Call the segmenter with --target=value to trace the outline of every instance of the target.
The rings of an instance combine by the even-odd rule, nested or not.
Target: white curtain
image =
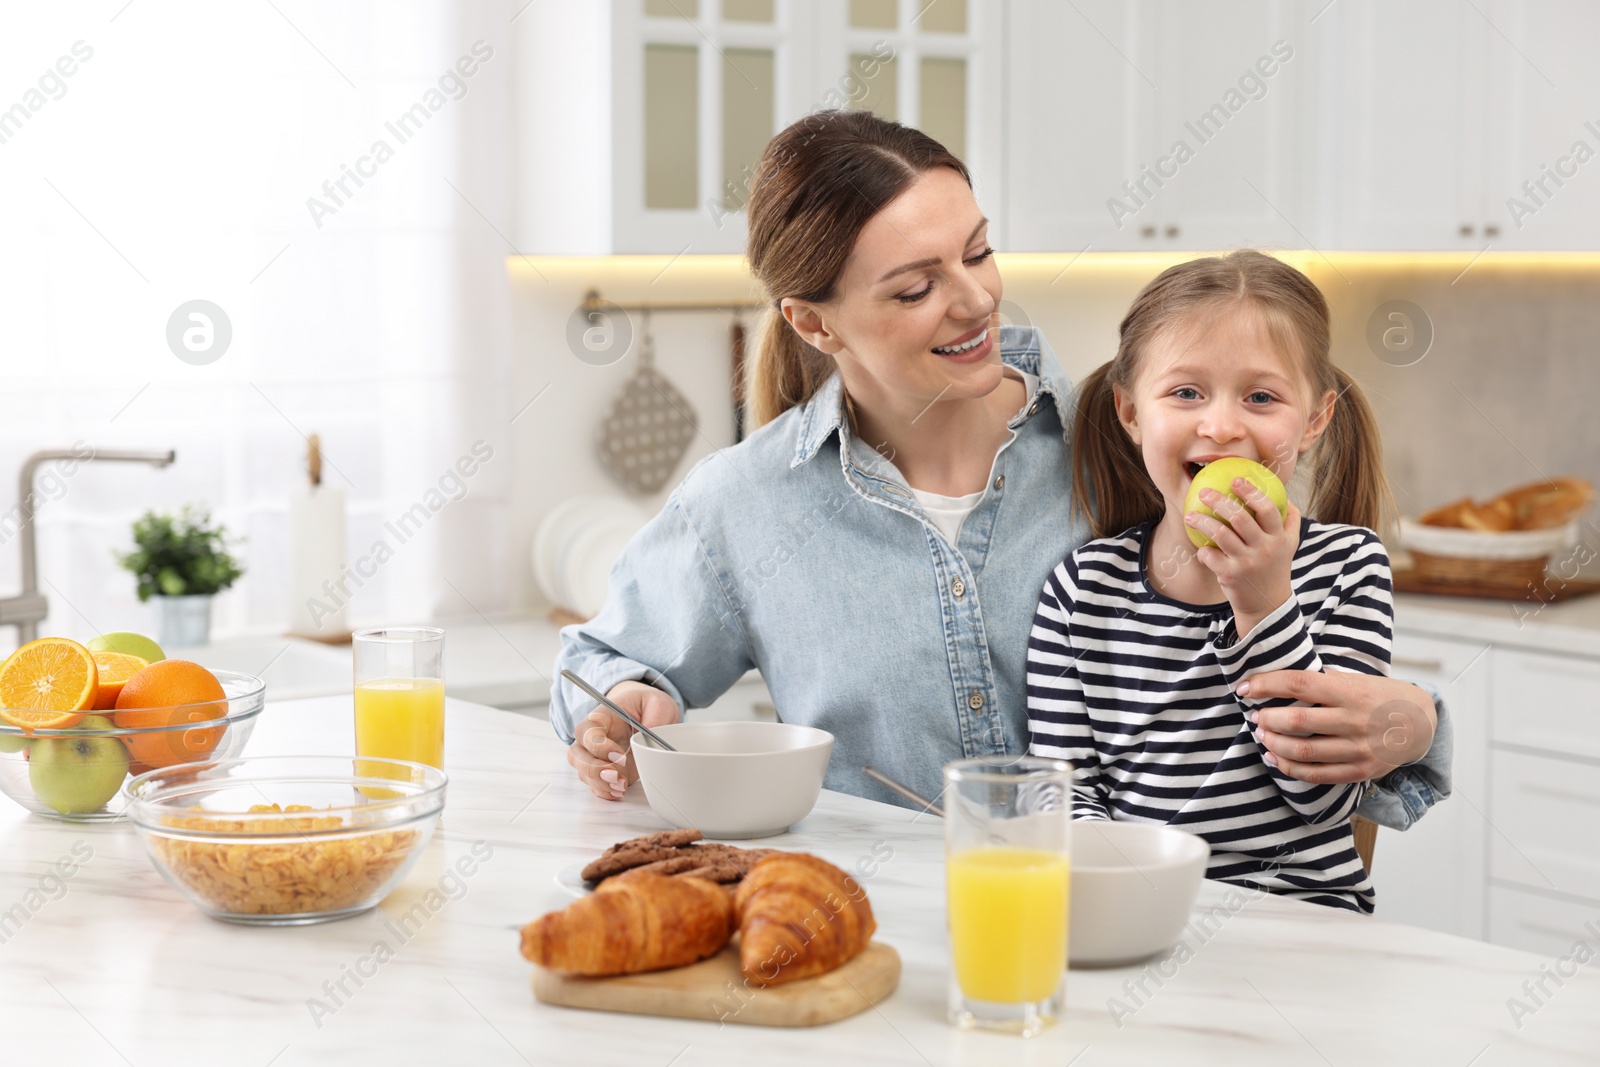
[[[287,619],[287,499],[303,476],[307,434],[321,435],[327,480],[346,486],[352,563],[385,541],[390,551],[350,599],[351,622],[404,621],[503,609],[509,549],[511,374],[505,259],[511,227],[511,21],[518,5],[507,2],[336,3],[289,0],[238,3],[107,0],[98,4],[8,6],[0,42],[0,342],[0,511],[11,506],[17,467],[37,448],[176,448],[170,469],[94,462],[41,479],[37,520],[41,587],[52,607],[40,633],[81,637],[113,629],[150,630],[154,615],[113,560],[140,512],[202,502],[237,535],[247,575],[216,603],[215,633],[281,632]],[[206,366],[184,362],[168,347],[168,318],[188,300],[209,300],[225,312],[233,333],[227,351]],[[16,533],[0,523],[0,599],[20,585]],[[384,523],[425,505],[421,531],[401,542]],[[478,443],[493,456],[464,478],[455,466]]]

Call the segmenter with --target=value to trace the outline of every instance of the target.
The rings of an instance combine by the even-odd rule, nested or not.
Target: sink
[[[257,675],[267,683],[267,700],[285,700],[350,692],[353,684],[352,656],[348,646],[329,646],[299,638],[264,636],[225,639],[203,646],[167,649],[168,658],[191,660],[213,670],[228,670]]]

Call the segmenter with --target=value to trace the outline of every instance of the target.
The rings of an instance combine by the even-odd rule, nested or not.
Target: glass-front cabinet
[[[524,197],[519,251],[689,254],[742,251],[745,234],[744,208],[758,158],[773,134],[807,113],[826,108],[864,108],[926,130],[969,163],[986,210],[999,198],[1001,50],[978,44],[999,39],[1002,0],[612,0],[603,18],[537,13],[538,27],[521,27],[524,64],[555,63],[575,67],[572,78],[552,78],[548,68],[534,68],[538,97],[570,92],[574,109],[587,106],[574,97],[592,86],[608,94],[609,138],[585,145],[582,126],[565,137],[523,125],[521,133],[587,176],[563,194]],[[573,227],[538,216],[607,203],[608,225],[589,227],[573,248]],[[610,48],[595,61],[609,71],[603,83],[574,55],[604,36]],[[608,188],[609,197],[594,198],[592,181]],[[537,168],[541,153],[525,151],[523,158]]]

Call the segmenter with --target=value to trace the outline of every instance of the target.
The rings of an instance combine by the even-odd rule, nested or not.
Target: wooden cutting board
[[[766,989],[748,987],[738,968],[737,945],[730,945],[718,954],[689,966],[642,974],[602,978],[567,975],[534,965],[533,992],[538,1001],[567,1007],[704,1020],[708,1022],[790,1027],[816,1026],[853,1016],[882,1001],[896,988],[901,970],[899,954],[890,946],[874,941],[860,954],[832,972]]]

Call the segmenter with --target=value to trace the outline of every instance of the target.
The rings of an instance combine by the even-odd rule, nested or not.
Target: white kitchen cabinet
[[[1380,830],[1373,866],[1380,918],[1544,952],[1564,938],[1566,949],[1579,932],[1572,915],[1600,916],[1600,734],[1594,726],[1594,710],[1600,706],[1600,660],[1396,629],[1392,675],[1437,686],[1445,697],[1454,725],[1454,794],[1405,832]]]
[[[1489,874],[1493,882],[1600,902],[1600,764],[1497,749],[1492,755],[1492,788]]]
[[[1487,939],[1492,943],[1536,953],[1556,961],[1571,956],[1578,942],[1587,942],[1591,950],[1600,934],[1600,911],[1593,903],[1568,899],[1495,884],[1489,890],[1489,909],[1491,917]],[[1521,976],[1538,980],[1537,973]]]
[[[1494,248],[1525,250],[1600,248],[1600,109],[1600,68],[1593,61],[1593,44],[1600,35],[1600,11],[1591,0],[1541,0],[1538,4],[1500,0],[1481,6],[1498,31],[1490,30],[1491,75],[1488,108],[1490,150],[1486,166],[1485,215],[1500,226]]]
[[[1295,44],[1306,16],[1301,5],[1274,0],[1240,2],[1155,0],[1064,5],[1013,2],[1010,7],[1007,122],[1006,246],[1017,251],[1198,249],[1240,245],[1300,247],[1301,189],[1309,143],[1299,133],[1308,64]]]
[[[1307,245],[1309,222],[1303,196],[1310,144],[1300,138],[1307,91],[1312,86],[1304,25],[1310,14],[1305,4],[1273,0],[1206,0],[1163,0],[1154,28],[1160,56],[1153,151],[1165,156],[1180,142],[1194,149],[1191,160],[1168,168],[1176,172],[1153,201],[1159,234],[1156,244],[1163,248],[1214,249],[1240,246],[1299,248]]]
[[[1600,243],[1600,77],[1590,53],[1600,34],[1600,5],[1578,0],[1533,4],[1515,0],[1341,1],[1335,4],[1153,0],[1066,4],[1010,0],[1007,37],[1006,247],[1022,251],[1222,249],[1243,245],[1359,250],[1593,249]],[[1219,105],[1263,54],[1270,59],[1260,95],[1244,94],[1217,129],[1195,125]],[[1180,165],[1170,161],[1180,140],[1194,154]]]
[[[1319,185],[1319,195],[1335,207],[1327,242],[1335,248],[1398,250],[1423,249],[1478,249],[1496,237],[1486,204],[1485,161],[1489,98],[1489,27],[1471,5],[1451,0],[1418,0],[1401,5],[1375,0],[1343,0],[1319,18],[1315,27],[1327,72],[1323,82],[1323,135],[1335,146],[1329,174]]]
[[[1520,649],[1497,649],[1493,691],[1493,740],[1498,744],[1600,762],[1600,730],[1596,730],[1596,711],[1600,704],[1600,661],[1578,656],[1556,655]]]
[[[1437,687],[1444,696],[1454,731],[1453,796],[1432,809],[1409,829],[1402,832],[1380,828],[1375,848],[1372,875],[1377,892],[1377,915],[1381,918],[1477,939],[1486,937],[1485,897],[1488,788],[1490,657],[1484,643],[1448,640],[1397,630],[1393,644],[1392,676]]]
[[[1114,218],[1106,201],[1127,195],[1121,183],[1135,179],[1144,163],[1154,163],[1153,90],[1139,70],[1153,66],[1147,27],[1147,3],[1112,0],[1084,0],[1075,4],[1010,3],[1007,42],[1007,104],[1004,114],[1005,194],[1003,204],[983,207],[1003,221],[1001,247],[1014,251],[1136,250],[1153,244],[1156,222],[1152,215]]]

